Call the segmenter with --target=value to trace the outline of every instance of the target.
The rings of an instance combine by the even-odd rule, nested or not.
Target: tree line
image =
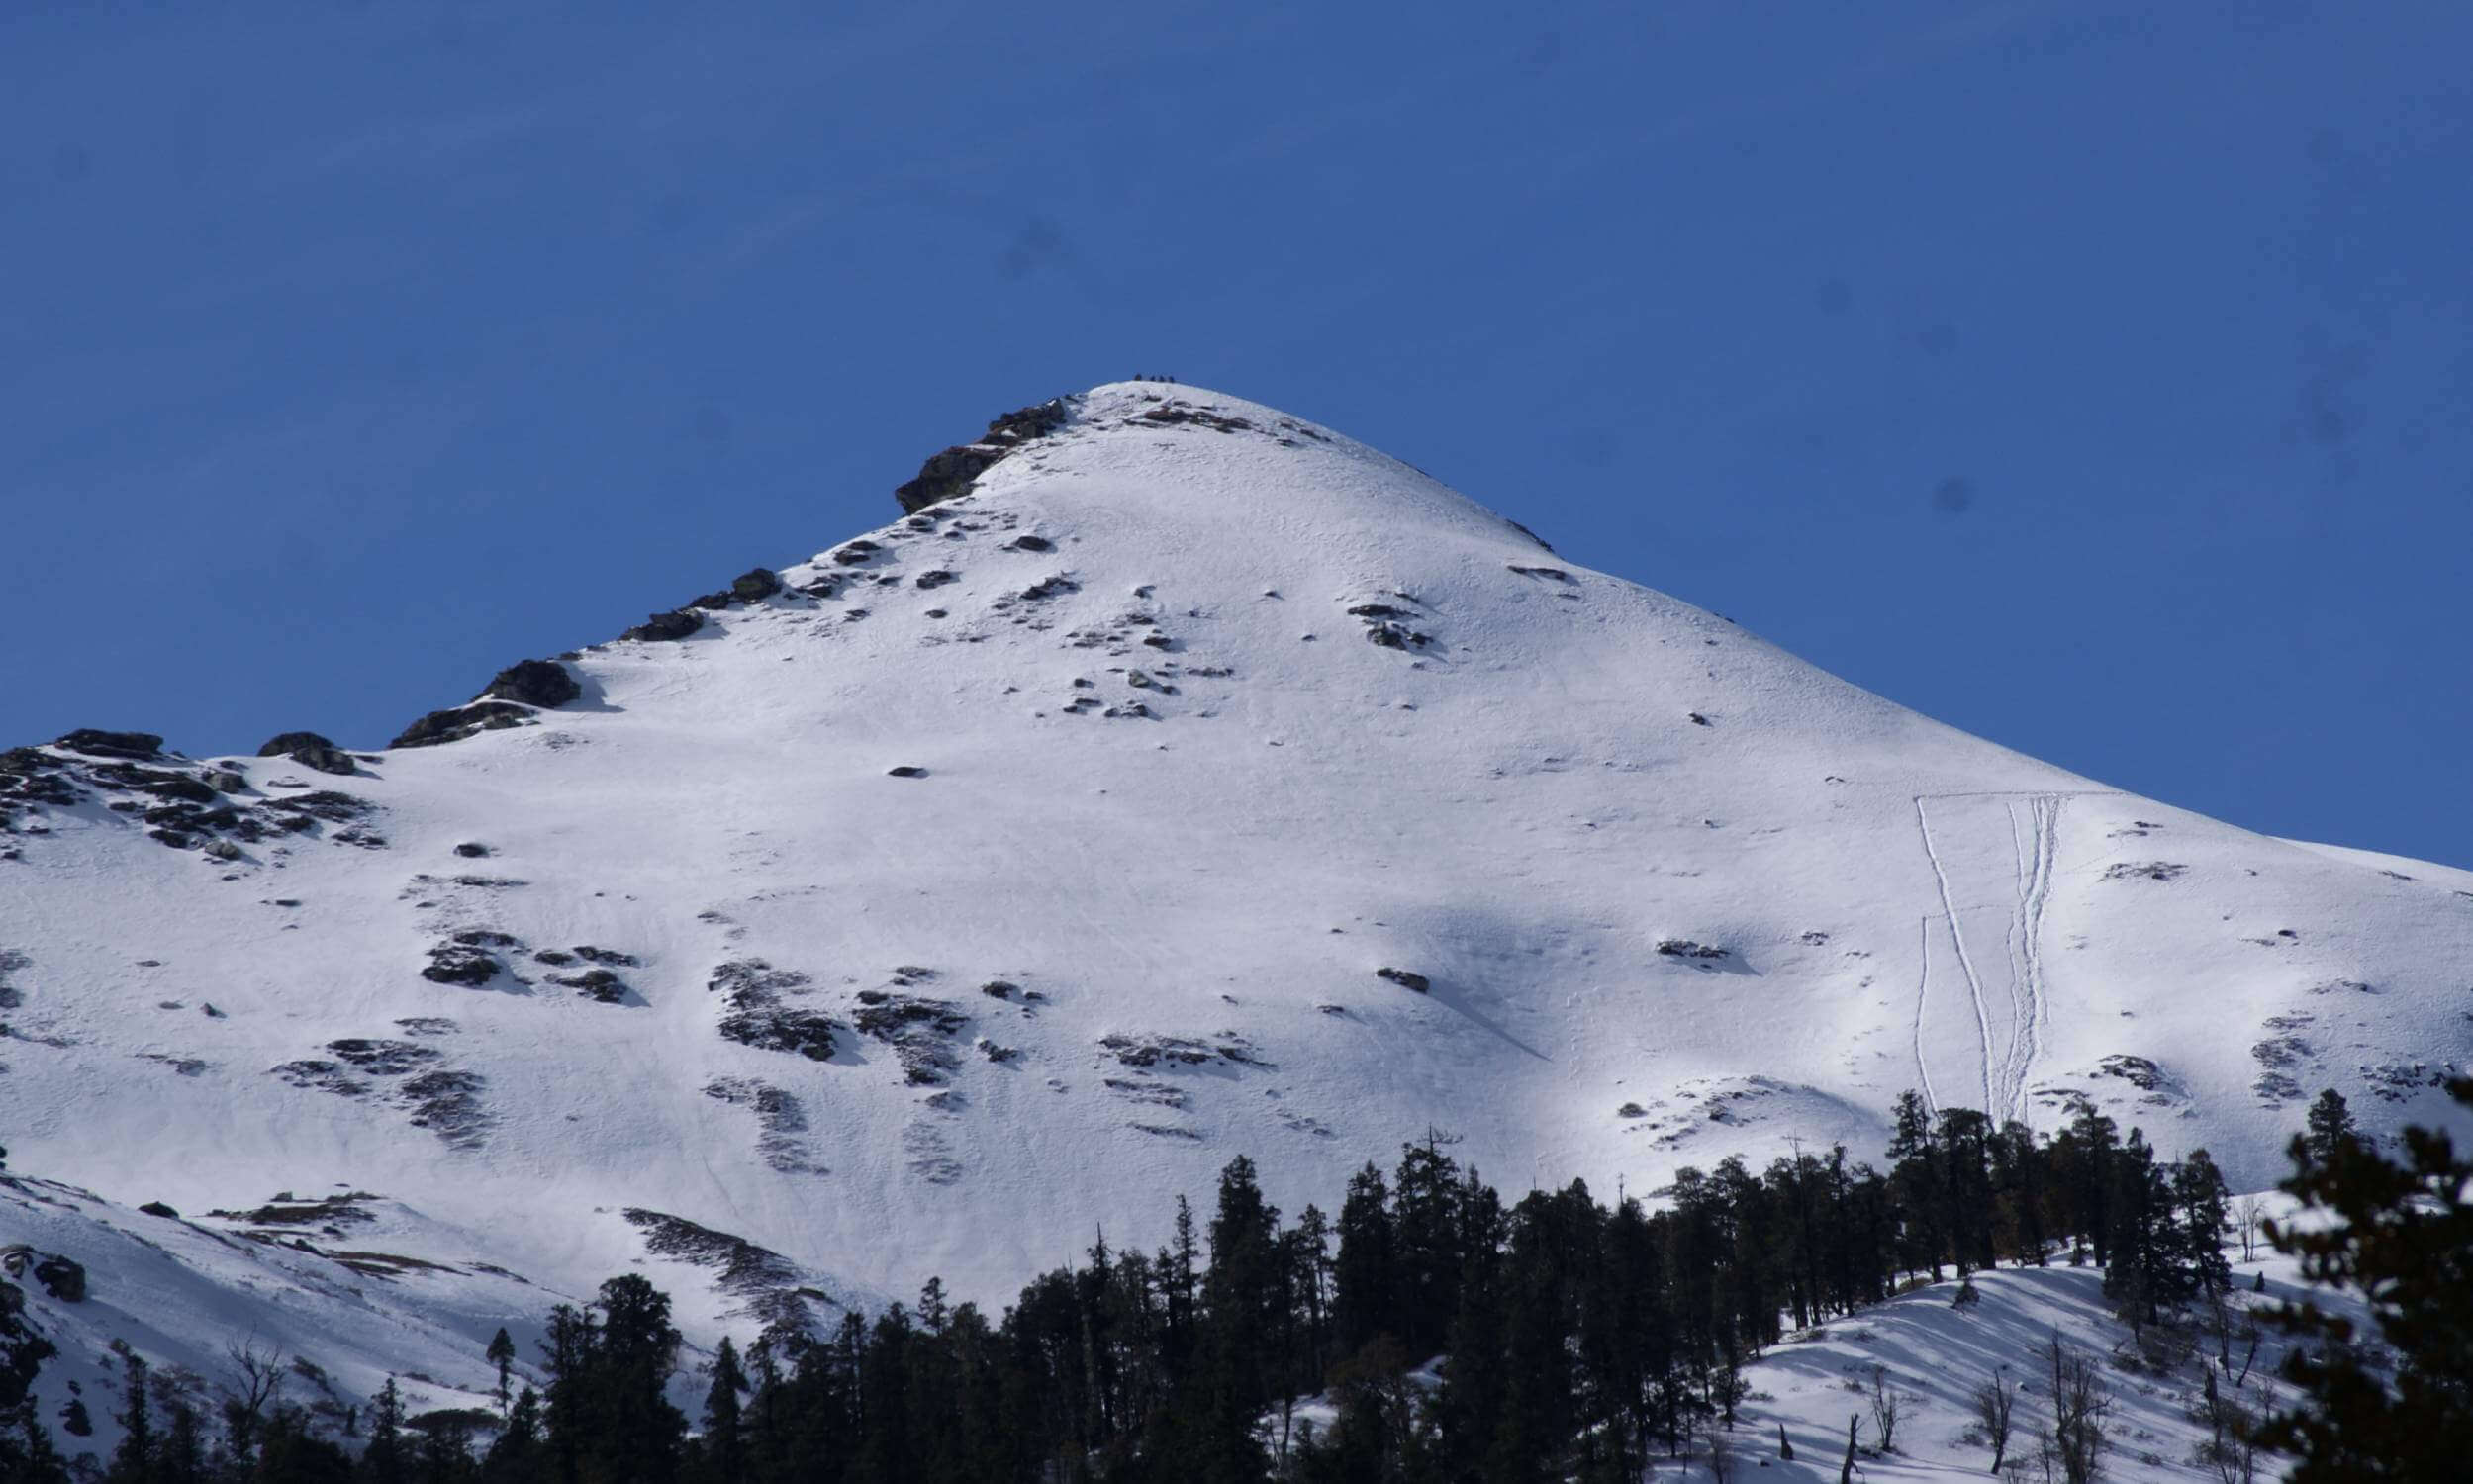
[[[1075,1484],[1079,1481],[1636,1481],[1650,1461],[1703,1447],[1721,1464],[1753,1359],[1787,1332],[1861,1310],[1909,1283],[2007,1264],[2094,1264],[2132,1326],[2156,1324],[2229,1286],[2227,1185],[2203,1150],[2172,1161],[2087,1105],[2048,1135],[1908,1094],[1898,1101],[1885,1166],[1799,1149],[1757,1172],[1738,1159],[1680,1171],[1653,1209],[1629,1193],[1603,1203],[1580,1181],[1507,1201],[1438,1134],[1404,1147],[1389,1170],[1370,1162],[1348,1182],[1335,1217],[1310,1204],[1290,1221],[1267,1201],[1250,1159],[1226,1164],[1206,1218],[1178,1198],[1165,1244],[1145,1253],[1095,1234],[1079,1260],[1036,1277],[995,1318],[928,1281],[914,1303],[845,1317],[828,1335],[783,1325],[719,1346],[697,1376],[703,1404],[693,1420],[669,1400],[684,1352],[667,1297],[638,1274],[610,1279],[591,1303],[550,1314],[532,1387],[515,1385],[514,1349],[503,1331],[487,1352],[500,1377],[496,1405],[408,1416],[392,1381],[367,1412],[336,1419],[285,1401],[280,1367],[247,1370],[213,1413],[150,1382],[130,1354],[109,1484]],[[2414,1133],[2422,1174],[2399,1176],[2357,1137],[2332,1091],[2315,1107],[2287,1189],[2373,1229],[2400,1202],[2409,1228],[2456,1163],[2443,1136]],[[2308,1396],[2351,1401],[2350,1423],[2326,1425],[2359,1477],[2413,1477],[2358,1471],[2380,1422],[2409,1430],[2354,1396],[2368,1363],[2355,1336],[2322,1334],[2293,1372]],[[2443,1304],[2473,1280],[2473,1242],[2461,1223],[2402,1248],[2442,1277],[2417,1322],[2462,1345],[2473,1302],[2448,1319]],[[28,1403],[0,1441],[0,1476],[42,1484],[69,1478]],[[2406,1379],[2465,1414],[2473,1353],[2443,1346]],[[2277,1233],[2335,1282],[2373,1281],[2334,1237]],[[2240,1432],[2314,1457],[2308,1411]],[[1323,1395],[1337,1419],[1318,1429],[1294,1411],[1302,1396]],[[2102,1433],[2090,1420],[2079,1443],[2091,1472]],[[2068,1356],[2053,1346],[2055,1392]]]

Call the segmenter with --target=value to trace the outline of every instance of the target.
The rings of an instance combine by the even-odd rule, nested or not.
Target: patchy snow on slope
[[[1174,1191],[1202,1195],[1227,1158],[1251,1154],[1283,1207],[1334,1201],[1351,1169],[1438,1126],[1495,1182],[1657,1188],[1678,1167],[1809,1142],[1876,1153],[1899,1090],[2052,1126],[2080,1099],[2142,1127],[2167,1159],[2204,1145],[2238,1184],[2271,1182],[2308,1093],[2341,1087],[2373,1133],[2453,1117],[2435,1084],[2473,1041],[2473,902],[2464,874],[2291,846],[2109,788],[1950,729],[1845,684],[1691,605],[1585,568],[1406,465],[1274,409],[1189,387],[1124,382],[1062,401],[904,518],[562,659],[574,691],[508,675],[412,745],[311,769],[295,754],[197,761],[110,739],[0,754],[0,1106],[15,1166],[136,1204],[245,1211],[280,1191],[368,1191],[404,1220],[408,1255],[526,1274],[528,1314],[638,1265],[674,1291],[693,1339],[881,1302],[941,1273],[957,1296],[994,1302],[1090,1240],[1157,1241]],[[225,1306],[158,1342],[171,1356],[297,1280],[203,1263]],[[453,1282],[367,1275],[404,1314],[471,1341]]]

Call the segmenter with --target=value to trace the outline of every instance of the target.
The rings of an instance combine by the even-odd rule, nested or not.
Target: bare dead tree
[[[2258,1418],[2233,1394],[2218,1386],[2215,1375],[2206,1376],[2206,1386],[2199,1416],[2210,1428],[2211,1438],[2196,1447],[2196,1460],[2209,1467],[2222,1484],[2254,1484],[2258,1469],[2258,1448],[2252,1437]]]
[[[237,1384],[227,1391],[222,1406],[229,1444],[236,1458],[254,1458],[260,1427],[279,1395],[291,1362],[271,1345],[261,1344],[253,1334],[238,1345],[226,1345],[226,1354],[237,1377]]]
[[[1903,1411],[1904,1397],[1897,1389],[1890,1385],[1885,1367],[1876,1364],[1871,1367],[1871,1381],[1868,1398],[1868,1406],[1877,1437],[1877,1445],[1882,1454],[1895,1452],[1894,1436]]]
[[[2094,1356],[2064,1345],[2056,1332],[2047,1348],[2051,1390],[2052,1424],[2047,1437],[2065,1484],[2088,1484],[2097,1477],[2108,1437],[2107,1422],[2114,1402]]]
[[[1852,1484],[1856,1450],[1857,1433],[1860,1421],[1859,1415],[1851,1415],[1847,1444],[1842,1464],[1840,1484]]]
[[[1975,1388],[1971,1396],[1974,1413],[1992,1449],[1989,1472],[2000,1474],[2013,1429],[2013,1413],[2015,1398],[2001,1374],[2001,1366],[1993,1376]]]
[[[2256,1193],[2239,1196],[2234,1206],[2234,1215],[2241,1247],[2242,1260],[2245,1264],[2254,1260],[2256,1241],[2261,1229],[2264,1217],[2264,1204]]]
[[[1708,1435],[1708,1463],[1712,1478],[1720,1484],[1728,1484],[1734,1474],[1735,1464],[1730,1437],[1722,1431],[1712,1429]]]

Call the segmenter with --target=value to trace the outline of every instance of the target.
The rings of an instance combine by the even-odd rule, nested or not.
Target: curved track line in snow
[[[1920,795],[1914,798],[1919,835],[1935,877],[1950,941],[1975,1013],[1985,1112],[1997,1118],[2027,1119],[2031,1074],[2051,1017],[2043,955],[2045,917],[2057,863],[2059,814],[2070,793],[2022,791]],[[2010,851],[2009,907],[2000,962],[1977,964],[1976,947],[1968,944],[1959,904],[1961,896],[1978,900],[1972,911],[2000,910],[1979,900],[1983,891],[2000,892],[1990,875],[1997,872],[1997,831],[2005,827]],[[1925,1054],[1931,916],[1927,914],[1914,1036],[1919,1067]],[[1929,803],[1959,799],[1986,801],[1985,819],[1946,815],[1937,835]],[[1999,1014],[1990,997],[1996,989],[2009,997],[2005,1034],[1994,1033]],[[1986,972],[2006,971],[1997,983],[1987,982]],[[2001,814],[1989,815],[1988,801],[1999,801]],[[1978,940],[1989,930],[1978,921]]]
[[[1930,915],[1919,918],[1919,978],[1912,1032],[1913,1050],[1921,1089],[1927,1105],[1937,1111],[1940,1105],[1932,1084],[1928,1062],[1924,1052],[1923,1031],[1930,979]]]
[[[1963,975],[1967,982],[1979,1036],[1984,1109],[1995,1107],[1993,1091],[1992,1045],[1981,980],[1973,965],[1960,930],[1948,877],[1932,837],[1923,797],[1919,795],[1914,800],[1920,834],[1937,881],[1945,915]]]
[[[2040,1049],[2043,1031],[2049,1024],[2049,996],[2045,993],[2042,950],[2044,923],[2057,859],[2057,831],[2059,815],[2069,795],[2054,793],[2034,796],[2032,813],[2035,829],[2033,867],[2021,908],[2021,937],[2024,971],[2020,984],[2026,996],[2025,1035],[2018,1049],[2012,1094],[2017,1117],[2025,1114],[2025,1089],[2032,1063]]]

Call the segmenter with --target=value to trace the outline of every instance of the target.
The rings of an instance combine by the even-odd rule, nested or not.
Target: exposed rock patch
[[[860,1008],[852,1016],[855,1027],[863,1034],[891,1046],[904,1068],[906,1081],[914,1085],[943,1085],[957,1063],[950,1041],[968,1024],[968,1016],[953,1002],[870,989],[857,995]],[[907,974],[896,982],[913,982]]]
[[[698,631],[705,621],[699,612],[680,610],[650,614],[645,622],[625,630],[619,637],[623,640],[650,642],[683,640]]]
[[[553,661],[526,659],[499,672],[483,693],[484,696],[549,709],[569,703],[581,696],[581,686],[565,666]]]
[[[796,1054],[817,1062],[829,1060],[834,1050],[834,1022],[821,1012],[797,1009],[782,1003],[786,997],[807,993],[808,976],[793,971],[776,970],[763,960],[752,959],[722,964],[715,970],[707,989],[724,995],[724,1009],[717,1028],[723,1038],[758,1049]]]
[[[263,743],[256,753],[260,757],[283,757],[315,771],[341,776],[349,776],[356,772],[356,764],[350,756],[323,735],[306,730],[279,734]]]
[[[904,512],[914,514],[932,505],[968,493],[982,473],[1027,444],[1061,429],[1068,419],[1067,403],[1061,398],[1011,412],[992,420],[985,435],[970,443],[955,445],[928,457],[915,477],[894,491]]]

